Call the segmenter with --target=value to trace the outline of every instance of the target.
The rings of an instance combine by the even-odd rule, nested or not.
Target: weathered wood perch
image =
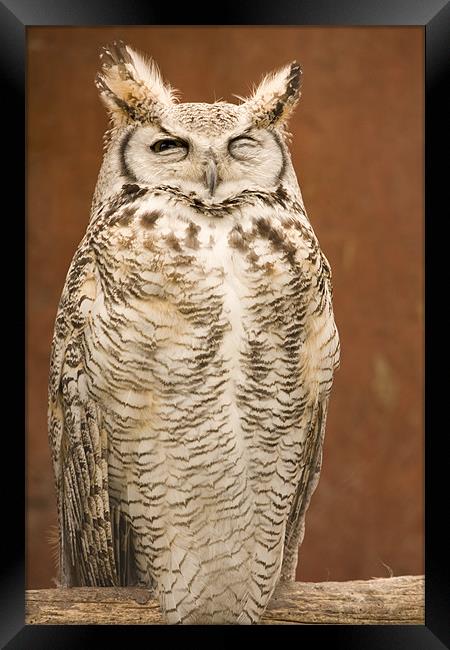
[[[424,624],[424,576],[403,576],[363,581],[309,583],[296,582],[277,588],[262,620],[263,624]],[[149,596],[149,592],[140,588],[61,588],[45,590],[31,590],[26,592],[26,624],[163,624],[158,602]]]

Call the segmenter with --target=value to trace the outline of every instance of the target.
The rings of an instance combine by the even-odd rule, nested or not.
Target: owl
[[[329,395],[339,358],[339,338],[333,315],[331,270],[307,217],[289,152],[287,122],[300,96],[301,67],[295,62],[264,78],[249,97],[234,103],[180,103],[171,87],[164,82],[155,64],[121,42],[105,48],[96,83],[111,120],[87,229],[70,266],[56,316],[50,368],[48,424],[58,503],[60,584],[64,586],[142,586],[155,593],[167,624],[253,624],[259,621],[278,582],[294,580],[299,547],[304,535],[306,512],[319,478]]]

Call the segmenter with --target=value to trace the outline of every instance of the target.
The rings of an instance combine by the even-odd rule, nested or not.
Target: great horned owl
[[[294,580],[298,549],[303,538],[305,514],[319,477],[328,400],[339,353],[339,339],[333,316],[330,268],[307,218],[288,149],[286,122],[300,95],[301,69],[295,62],[264,78],[251,97],[236,103],[178,103],[171,88],[163,82],[156,65],[120,42],[104,49],[97,87],[112,119],[87,231],[74,256],[58,308],[52,350],[49,392],[49,429],[57,491],[60,537],[60,583],[66,586],[144,585],[158,595],[167,623],[254,623],[259,620],[279,580]]]

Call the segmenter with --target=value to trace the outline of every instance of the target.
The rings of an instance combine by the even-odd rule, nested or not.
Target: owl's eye
[[[245,135],[234,138],[229,142],[228,147],[229,153],[234,157],[239,159],[244,158],[251,155],[259,143],[254,138]]]
[[[175,139],[167,139],[160,140],[156,142],[150,147],[153,152],[163,154],[168,153],[174,150],[179,151],[187,151],[188,147],[187,143],[181,140]]]

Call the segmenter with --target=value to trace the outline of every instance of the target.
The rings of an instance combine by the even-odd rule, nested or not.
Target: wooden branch
[[[295,582],[278,587],[260,624],[424,624],[424,576],[403,576],[363,581],[310,583]],[[26,592],[26,624],[122,624],[164,624],[157,600],[153,599],[147,590],[140,588],[61,588],[45,590],[31,590]]]

